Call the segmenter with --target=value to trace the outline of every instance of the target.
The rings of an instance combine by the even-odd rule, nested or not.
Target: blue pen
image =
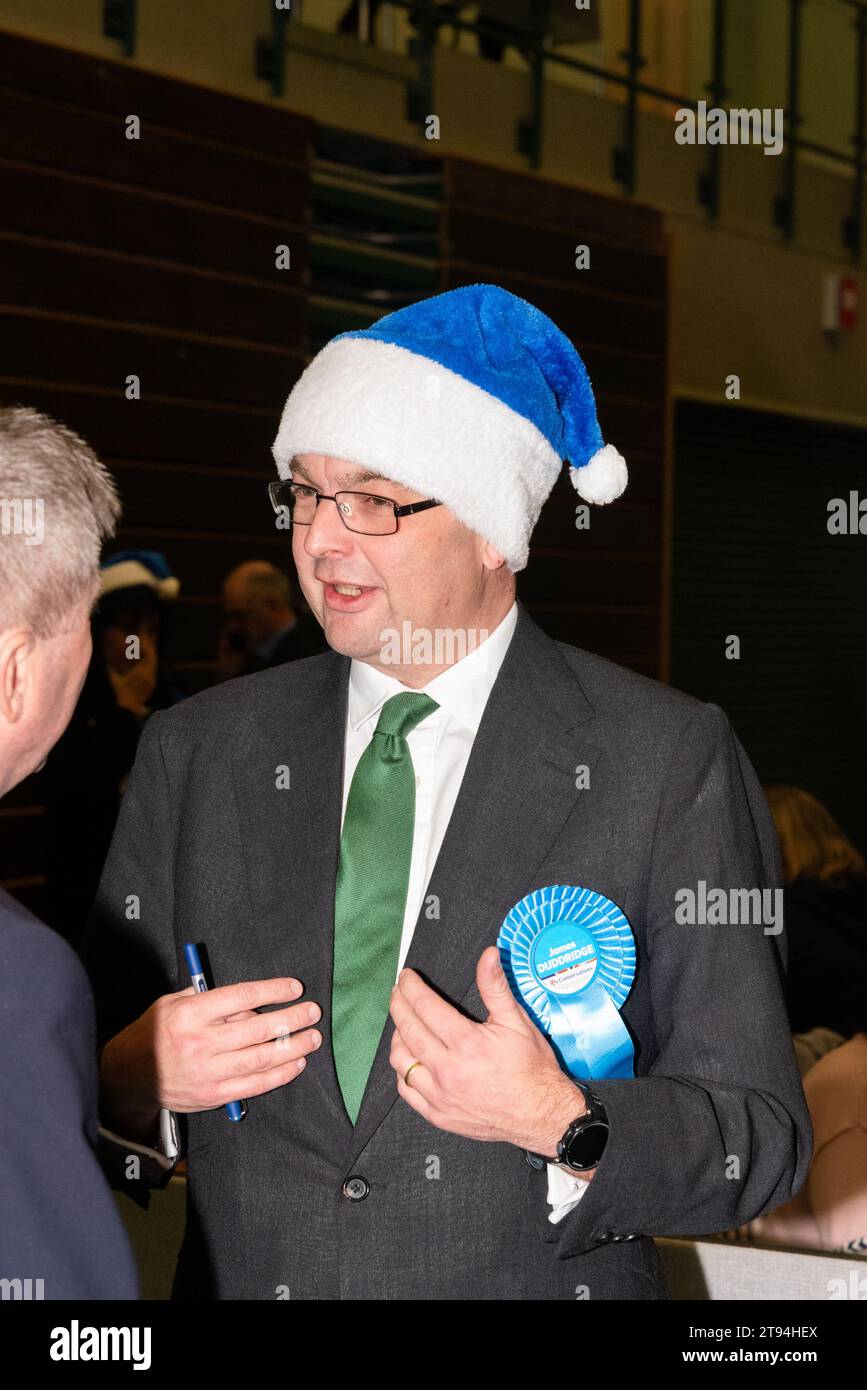
[[[184,947],[185,956],[193,987],[199,993],[207,992],[207,985],[196,945],[192,943],[186,943]],[[239,1121],[243,1119],[248,1111],[244,1101],[231,1101],[224,1106],[230,1120]]]

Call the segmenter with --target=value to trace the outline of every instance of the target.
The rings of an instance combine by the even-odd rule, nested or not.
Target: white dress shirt
[[[456,801],[482,715],[517,623],[517,606],[515,602],[495,630],[466,655],[431,680],[422,690],[440,706],[408,733],[407,740],[415,770],[416,798],[412,856],[397,973],[402,969],[421,907]],[[374,732],[382,706],[392,696],[408,689],[399,680],[368,664],[353,660],[350,673],[343,801],[344,816],[354,771]],[[578,1202],[589,1183],[548,1164],[548,1200],[554,1208],[549,1219],[559,1220]]]
[[[517,623],[517,606],[515,602],[495,630],[468,653],[431,680],[422,690],[440,706],[408,733],[407,740],[414,768],[416,789],[414,832],[406,903],[397,970],[398,975],[408,954],[414,928],[459,792],[479,723]],[[353,660],[350,668],[344,766],[343,817],[356,766],[372,738],[382,706],[392,696],[410,689],[396,678],[364,662]],[[580,1200],[590,1183],[548,1163],[548,1201],[553,1208],[548,1220],[558,1223]],[[178,1156],[177,1128],[169,1111],[160,1112],[161,1147],[165,1152],[162,1166],[169,1166]],[[151,1154],[155,1151],[127,1143],[129,1147]],[[499,924],[491,928],[493,945]]]

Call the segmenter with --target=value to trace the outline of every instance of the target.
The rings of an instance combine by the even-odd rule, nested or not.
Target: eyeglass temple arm
[[[442,505],[441,501],[430,499],[418,503],[399,506],[395,506],[394,513],[396,517],[408,515],[434,507]]]

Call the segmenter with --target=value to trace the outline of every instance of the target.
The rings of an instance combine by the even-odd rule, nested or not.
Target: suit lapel
[[[520,603],[516,629],[488,701],[472,750],[451,819],[420,910],[406,963],[456,1006],[473,987],[478,956],[493,943],[510,908],[535,886],[534,879],[578,799],[575,770],[580,764],[592,767],[602,750],[587,740],[583,726],[593,719],[595,713],[554,642],[541,631]],[[394,1026],[390,1016],[383,1032],[354,1130],[348,1140],[344,1165],[347,1173],[398,1097],[394,1072],[388,1060]],[[427,915],[426,904],[438,904],[439,917]]]
[[[318,1001],[322,1009],[322,1043],[306,1069],[306,1082],[319,1088],[335,1125],[348,1137],[352,1128],[342,1100],[333,1063],[330,1023],[334,906],[339,851],[349,659],[331,652],[293,680],[280,680],[292,667],[281,668],[262,677],[271,684],[264,702],[257,703],[255,723],[239,741],[234,752],[234,775],[241,834],[253,911],[251,930],[256,936],[255,962],[269,974],[284,973],[299,977],[306,987],[304,997]],[[275,788],[276,769],[289,768],[289,788]]]

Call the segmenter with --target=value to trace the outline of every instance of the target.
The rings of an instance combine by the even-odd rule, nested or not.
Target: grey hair
[[[20,625],[42,640],[71,630],[82,607],[90,608],[99,591],[99,563],[102,540],[113,535],[121,510],[113,479],[90,447],[68,427],[28,406],[0,407],[0,631]]]

